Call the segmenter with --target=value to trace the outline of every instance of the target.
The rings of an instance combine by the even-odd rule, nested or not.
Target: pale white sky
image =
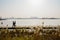
[[[0,18],[1,16],[4,17],[56,17],[60,18],[60,0],[0,0]]]

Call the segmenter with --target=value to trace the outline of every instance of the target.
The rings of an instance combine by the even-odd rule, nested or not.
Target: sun
[[[36,6],[39,5],[43,3],[43,0],[31,0],[29,1],[30,3],[31,4]]]

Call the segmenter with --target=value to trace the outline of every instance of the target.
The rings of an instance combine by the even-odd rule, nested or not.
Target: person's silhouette
[[[13,21],[13,27],[17,26],[16,25],[16,21]]]

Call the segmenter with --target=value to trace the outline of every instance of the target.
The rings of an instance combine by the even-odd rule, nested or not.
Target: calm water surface
[[[44,25],[60,25],[60,19],[10,19],[8,20],[1,20],[0,22],[0,27],[6,26],[9,25],[7,26],[12,27],[13,20],[14,21],[16,21],[16,26],[33,26],[42,25],[42,22],[44,22]],[[3,23],[2,25],[1,23],[2,21]]]

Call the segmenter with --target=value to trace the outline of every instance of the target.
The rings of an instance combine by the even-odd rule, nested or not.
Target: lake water
[[[42,22],[44,22],[44,25],[55,25],[53,26],[58,25],[60,25],[60,19],[11,19],[7,20],[1,20],[0,22],[0,27],[4,27],[8,25],[9,27],[13,27],[12,26],[13,21],[16,21],[16,26],[33,26],[42,25]],[[2,25],[1,23],[2,21],[3,23]]]

